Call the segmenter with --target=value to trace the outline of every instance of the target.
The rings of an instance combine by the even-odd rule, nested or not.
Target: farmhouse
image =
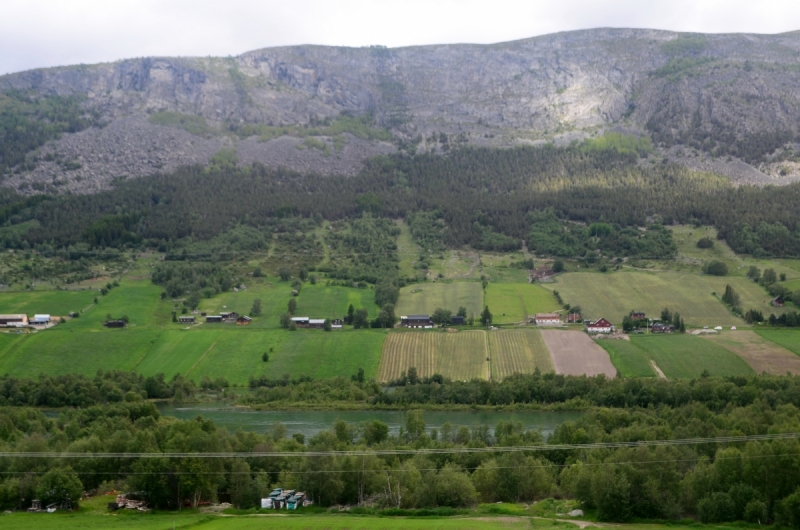
[[[220,315],[209,315],[207,316],[206,317],[206,323],[220,323],[223,321],[223,317]]]
[[[577,323],[581,321],[582,319],[580,314],[576,313],[571,313],[567,315],[567,323]]]
[[[118,319],[120,320],[111,320],[107,321],[103,324],[105,327],[112,328],[124,328],[127,326],[127,322],[124,320]]]
[[[341,319],[333,319],[331,323],[331,328],[334,329],[342,329],[343,327],[343,320]]]
[[[407,316],[400,316],[400,325],[404,327],[413,328],[433,328],[433,322],[429,315],[411,315]]]
[[[36,325],[46,325],[50,323],[51,319],[51,315],[47,314],[35,314],[33,318],[30,323]]]
[[[646,316],[644,312],[636,311],[631,311],[630,315],[631,319],[635,321],[638,320],[645,320]]]
[[[252,319],[251,317],[244,315],[240,316],[236,319],[236,324],[239,325],[248,325],[251,323]]]
[[[28,324],[28,318],[26,314],[5,314],[0,316],[0,326],[16,327],[23,326]]]
[[[604,318],[601,318],[593,322],[587,321],[586,325],[586,329],[588,333],[610,333],[614,331],[614,326],[608,321]]]
[[[458,315],[451,317],[451,324],[454,325],[463,325],[467,322],[466,321],[465,317]]]
[[[655,322],[652,326],[651,331],[654,333],[670,333],[674,332],[674,326],[665,323],[659,322]]]
[[[179,324],[180,323],[187,324],[191,323],[195,323],[195,316],[189,315],[183,315],[178,317]]]
[[[785,301],[783,297],[784,296],[777,296],[770,301],[771,305],[775,307],[782,307],[785,305]]]
[[[534,318],[535,325],[559,325],[562,323],[559,313],[537,313]]]
[[[310,323],[310,318],[305,316],[303,317],[292,317],[291,320],[299,328],[305,328],[309,327]]]

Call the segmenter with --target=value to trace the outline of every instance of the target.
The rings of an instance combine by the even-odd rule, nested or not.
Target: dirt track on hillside
[[[586,375],[591,376],[603,374],[609,377],[616,377],[617,371],[611,362],[608,353],[586,334],[578,331],[541,330],[541,333],[547,347],[550,351],[556,373],[568,375]]]

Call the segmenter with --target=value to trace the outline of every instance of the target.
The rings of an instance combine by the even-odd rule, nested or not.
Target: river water
[[[379,420],[388,424],[391,434],[397,434],[405,419],[405,411],[316,411],[312,410],[290,411],[258,411],[234,408],[222,403],[181,404],[161,403],[158,407],[162,415],[186,420],[195,418],[200,415],[204,418],[213,420],[217,426],[226,428],[231,431],[241,430],[263,433],[270,430],[273,424],[279,422],[285,425],[289,434],[302,433],[307,439],[322,430],[331,428],[335,421],[341,420],[351,424],[356,424],[370,420]],[[440,430],[444,423],[449,422],[455,427],[465,426],[470,427],[488,425],[492,431],[499,421],[521,422],[526,430],[540,430],[545,437],[551,434],[558,425],[567,421],[572,421],[581,416],[581,412],[521,411],[502,412],[494,411],[424,411],[424,418],[428,431],[435,429]]]

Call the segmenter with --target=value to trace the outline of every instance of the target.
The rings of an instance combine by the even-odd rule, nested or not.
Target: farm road
[[[574,331],[542,330],[541,333],[545,343],[551,354],[556,374],[575,375],[584,375],[591,376],[603,374],[611,378],[616,377],[617,371],[611,361],[608,353],[584,332]]]

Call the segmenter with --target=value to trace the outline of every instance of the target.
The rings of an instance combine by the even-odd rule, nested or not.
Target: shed
[[[581,315],[578,313],[569,313],[567,316],[567,322],[570,323],[577,323],[581,321],[582,319]]]
[[[251,323],[252,319],[251,317],[244,315],[240,316],[236,319],[236,324],[239,325],[248,325]]]
[[[464,316],[456,315],[451,317],[451,324],[456,325],[464,325],[466,324],[466,320]]]
[[[562,323],[559,313],[539,313],[534,316],[534,321],[536,325],[559,325]]]
[[[0,325],[13,326],[20,325],[24,325],[28,323],[28,318],[26,314],[0,314]]]
[[[404,327],[415,328],[433,328],[433,322],[429,315],[410,315],[406,316],[400,316],[400,325]]]
[[[290,321],[294,322],[297,327],[301,327],[304,328],[309,327],[309,324],[310,318],[306,316],[302,316],[304,317],[292,317]]]
[[[47,314],[35,314],[33,320],[30,322],[33,324],[49,324],[51,320],[51,315]]]
[[[771,305],[775,307],[782,307],[785,305],[785,301],[783,297],[784,296],[777,296],[770,301]]]
[[[210,315],[206,317],[206,323],[220,323],[224,320],[223,319],[221,315]]]
[[[313,329],[323,329],[324,327],[325,319],[309,319],[309,323],[308,326]]]
[[[185,323],[183,324],[194,323],[196,322],[195,316],[189,315],[183,315],[178,317],[179,324],[180,323]]]

